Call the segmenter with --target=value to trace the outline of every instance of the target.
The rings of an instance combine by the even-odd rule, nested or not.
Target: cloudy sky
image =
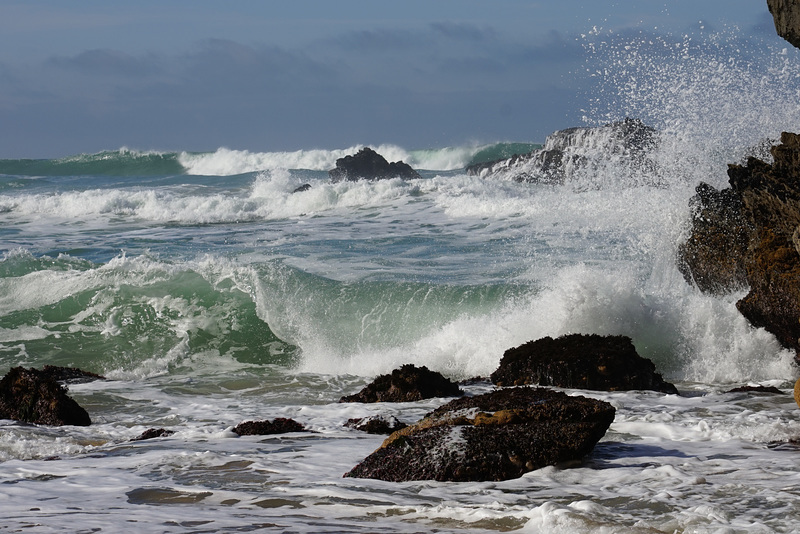
[[[0,158],[53,157],[127,147],[136,149],[208,151],[221,147],[255,151],[296,150],[306,148],[343,148],[359,144],[393,143],[412,149],[491,141],[542,141],[550,131],[578,124],[592,91],[587,42],[636,34],[679,40],[684,36],[717,31],[779,47],[765,0],[582,1],[484,0],[297,0],[293,1],[241,0],[236,2],[140,0],[136,2],[36,0],[4,0],[0,6]]]

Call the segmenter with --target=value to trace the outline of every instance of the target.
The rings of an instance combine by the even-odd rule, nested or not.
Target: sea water
[[[537,147],[513,143],[411,151],[395,146],[374,147],[391,161],[402,159],[421,171],[421,179],[330,183],[326,174],[338,158],[360,148],[257,153],[225,149],[209,153],[159,153],[125,149],[53,160],[0,160],[0,372],[13,367],[74,366],[101,374],[108,380],[70,385],[70,394],[93,418],[91,427],[45,427],[0,420],[0,530],[11,532],[600,532],[791,532],[800,530],[800,452],[790,441],[800,436],[800,412],[790,394],[798,369],[773,336],[748,324],[734,306],[744,292],[715,296],[701,294],[675,269],[676,250],[689,231],[691,196],[700,180],[724,188],[726,167],[800,122],[796,53],[767,50],[760,67],[740,60],[742,52],[717,43],[655,43],[641,36],[602,54],[607,63],[592,68],[598,81],[588,124],[635,114],[661,132],[653,176],[632,176],[597,152],[591,171],[559,185],[540,185],[467,175],[465,166]],[[540,469],[512,481],[474,483],[386,482],[342,477],[384,439],[344,427],[349,418],[383,414],[411,424],[448,399],[401,404],[339,404],[338,399],[406,362],[426,366],[456,380],[489,375],[505,350],[533,339],[570,333],[630,335],[638,351],[681,391],[680,397],[651,392],[566,391],[611,402],[618,411],[609,431],[584,462]],[[312,432],[240,438],[230,429],[241,421],[293,417]],[[783,394],[762,396],[727,391],[742,384],[777,386]],[[175,431],[170,437],[131,442],[149,427]],[[589,56],[610,45],[597,31],[587,38]],[[478,395],[493,387],[479,381],[463,388]]]

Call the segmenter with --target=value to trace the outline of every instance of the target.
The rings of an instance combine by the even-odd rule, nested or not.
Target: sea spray
[[[781,131],[792,131],[800,121],[800,51],[745,35],[734,26],[718,31],[700,29],[694,34],[655,34],[643,30],[631,35],[620,35],[596,27],[582,37],[586,53],[585,70],[596,81],[587,97],[589,105],[584,111],[584,120],[589,124],[598,125],[628,117],[638,118],[661,132],[663,150],[656,154],[660,168],[674,180],[680,177],[694,184],[702,180],[718,187],[726,182],[725,170],[728,163],[736,163],[748,153],[768,157],[768,153],[759,149],[765,143],[778,138]]]
[[[287,152],[254,152],[221,148],[212,153],[180,153],[176,159],[182,164],[188,174],[205,175],[232,175],[280,169],[299,169],[321,171],[327,171],[334,168],[337,159],[356,153],[366,145],[359,145],[346,148],[333,150],[302,150]],[[450,171],[462,169],[472,163],[511,156],[518,153],[529,152],[538,145],[526,143],[504,143],[476,144],[439,148],[410,150],[396,145],[388,145],[368,146],[390,162],[402,161],[419,170]]]

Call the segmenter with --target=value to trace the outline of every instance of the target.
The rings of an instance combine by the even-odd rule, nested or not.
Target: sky
[[[582,1],[482,0],[319,0],[214,2],[203,0],[158,0],[120,1],[4,0],[0,5],[0,158],[50,158],[122,148],[168,151],[212,151],[221,147],[258,152],[390,144],[416,149],[502,141],[541,142],[553,130],[580,124],[593,88],[586,43],[593,39],[614,39],[636,34],[680,40],[682,36],[735,29],[735,39],[757,39],[774,47],[786,45],[776,34],[765,0]]]

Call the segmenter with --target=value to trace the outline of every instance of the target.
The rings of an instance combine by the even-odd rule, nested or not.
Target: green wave
[[[0,174],[16,176],[84,176],[88,175],[123,176],[157,176],[183,174],[185,170],[178,160],[179,153],[140,152],[122,149],[115,151],[107,151],[94,154],[83,154],[57,159],[8,159],[0,160]]]
[[[147,376],[171,373],[175,370],[194,367],[197,358],[221,359],[232,365],[290,364],[296,349],[278,339],[257,313],[254,300],[234,284],[204,272],[205,266],[189,264],[173,265],[142,257],[131,259],[119,256],[104,266],[64,256],[57,258],[37,258],[27,253],[19,253],[0,261],[0,294],[19,296],[11,301],[0,299],[0,369],[21,365],[40,367],[47,364],[78,367],[103,374]]]
[[[509,158],[515,155],[523,154],[527,154],[535,150],[541,149],[543,145],[532,143],[497,143],[483,148],[474,154],[469,162],[468,166],[491,162]]]

